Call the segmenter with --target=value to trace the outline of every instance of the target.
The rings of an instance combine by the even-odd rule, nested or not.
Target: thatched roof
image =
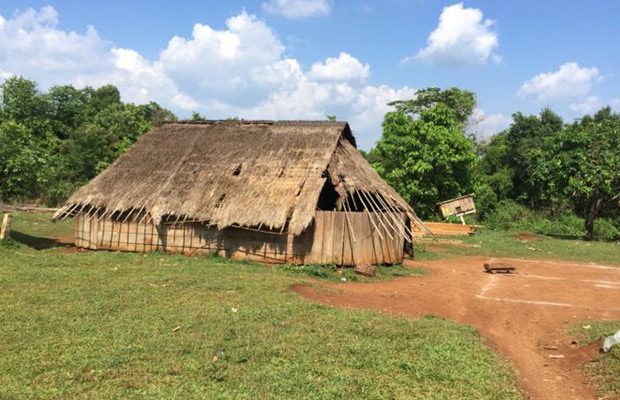
[[[85,207],[113,211],[137,210],[148,213],[158,221],[164,216],[175,216],[216,224],[220,229],[230,226],[262,226],[272,229],[281,229],[288,225],[288,231],[297,234],[301,233],[313,219],[321,189],[328,178],[337,186],[351,193],[357,190],[378,193],[393,207],[401,211],[414,213],[404,200],[384,182],[357,150],[348,124],[344,122],[260,121],[213,121],[204,123],[169,123],[153,129],[141,137],[135,145],[108,168],[76,192],[55,218],[74,214]]]

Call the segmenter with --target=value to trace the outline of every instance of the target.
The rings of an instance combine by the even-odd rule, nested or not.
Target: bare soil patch
[[[530,233],[520,233],[516,235],[516,238],[520,240],[540,240],[544,238],[541,236]]]
[[[432,314],[477,327],[488,344],[511,361],[523,391],[534,399],[595,399],[597,388],[590,386],[583,372],[583,364],[598,359],[600,343],[579,347],[565,334],[568,326],[578,321],[620,319],[620,268],[552,261],[495,259],[516,266],[516,274],[504,275],[491,275],[483,272],[483,264],[488,258],[461,257],[457,259],[407,262],[410,266],[425,267],[429,272],[426,276],[401,278],[392,281],[373,283],[321,284],[334,291],[328,292],[309,286],[294,286],[292,290],[311,300],[338,307],[373,309],[400,315],[416,317]]]

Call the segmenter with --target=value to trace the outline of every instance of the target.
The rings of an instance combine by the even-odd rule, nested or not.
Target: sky
[[[416,89],[434,86],[443,88],[454,87],[475,91],[478,101],[469,129],[480,138],[487,138],[509,126],[513,112],[536,113],[548,106],[569,121],[608,105],[620,112],[620,40],[620,1],[608,0],[575,1],[571,0],[523,1],[341,0],[175,1],[146,0],[93,2],[77,1],[3,0],[0,4],[0,81],[16,74],[37,81],[43,92],[53,85],[72,84],[77,87],[113,84],[120,89],[123,101],[139,103],[155,101],[186,119],[194,110],[211,119],[238,117],[248,119],[325,119],[328,114],[350,123],[360,148],[369,150],[381,136],[381,122],[391,100],[413,98]]]

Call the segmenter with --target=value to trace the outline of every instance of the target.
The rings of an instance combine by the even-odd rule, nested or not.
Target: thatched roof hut
[[[149,131],[124,155],[73,195],[56,215],[55,219],[77,216],[80,224],[89,223],[88,239],[81,237],[78,244],[87,247],[101,248],[105,239],[92,234],[92,221],[106,221],[148,223],[154,226],[188,224],[203,224],[210,229],[221,231],[233,228],[244,228],[259,232],[278,233],[291,238],[300,237],[316,221],[317,211],[343,212],[349,234],[356,235],[351,220],[355,215],[367,219],[380,236],[398,237],[402,240],[410,240],[409,221],[416,220],[413,209],[379,176],[356,149],[355,140],[347,122],[265,121],[211,121],[203,123],[168,123]],[[156,238],[155,247],[166,244],[160,238]]]

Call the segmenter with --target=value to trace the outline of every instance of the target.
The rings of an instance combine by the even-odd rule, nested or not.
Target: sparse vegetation
[[[587,372],[592,378],[594,383],[598,386],[600,398],[607,399],[616,399],[620,397],[620,347],[616,346],[609,353],[604,355],[596,362],[586,365]],[[587,321],[574,325],[570,330],[569,334],[576,337],[581,344],[586,344],[601,340],[606,337],[620,330],[620,321],[617,320],[613,321]]]

